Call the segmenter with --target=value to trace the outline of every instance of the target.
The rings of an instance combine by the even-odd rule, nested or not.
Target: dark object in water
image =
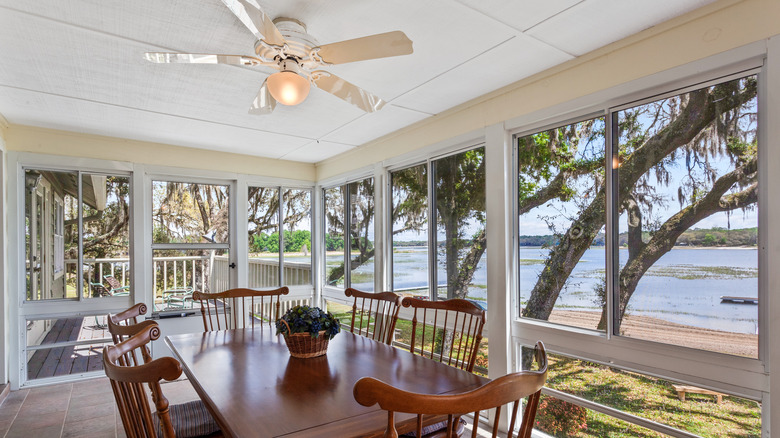
[[[720,296],[721,303],[725,303],[748,304],[758,304],[758,298],[747,297],[731,296]]]

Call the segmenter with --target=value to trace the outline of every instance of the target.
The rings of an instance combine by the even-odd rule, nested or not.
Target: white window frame
[[[11,293],[7,294],[7,308],[14,309],[8,314],[11,331],[9,338],[9,381],[13,389],[73,381],[87,377],[94,377],[99,372],[89,372],[39,379],[28,381],[26,374],[26,322],[30,320],[99,315],[122,310],[130,306],[133,301],[133,296],[142,288],[134,287],[130,296],[95,299],[83,299],[81,292],[78,299],[59,299],[36,301],[26,301],[25,268],[25,231],[24,227],[25,201],[25,168],[66,172],[77,172],[127,176],[132,180],[134,176],[132,166],[128,163],[82,158],[62,159],[62,157],[24,152],[9,152],[7,164],[8,176],[8,210],[16,213],[8,215],[8,243],[9,253],[17,255],[8,259],[8,272],[13,274],[9,276],[8,283]],[[133,216],[130,220],[131,239],[130,252],[131,261],[137,259],[134,253],[138,246],[132,240]],[[134,189],[131,182],[130,192],[131,200],[131,210],[134,214],[138,209],[134,203]],[[131,262],[131,279],[136,268]]]
[[[512,302],[510,359],[512,370],[519,370],[521,346],[533,346],[536,340],[543,339],[550,352],[617,367],[622,369],[711,389],[762,402],[762,428],[766,437],[769,429],[769,335],[759,336],[759,359],[748,358],[612,335],[612,314],[608,312],[610,321],[604,333],[522,318],[518,315],[518,306]],[[767,47],[759,42],[644,78],[506,122],[511,141],[503,153],[511,152],[511,173],[516,174],[514,147],[517,137],[596,116],[604,116],[608,132],[611,122],[611,111],[636,105],[638,101],[656,100],[659,95],[678,94],[715,81],[720,82],[759,70],[759,224],[770,224],[768,188],[776,178],[768,173],[767,156],[776,154],[767,139],[767,68],[764,62]],[[759,333],[769,334],[768,267],[773,265],[768,259],[766,239],[769,231],[765,225],[759,228],[759,301],[766,304],[759,306]],[[505,267],[511,274],[513,284],[518,285],[516,257],[518,253],[516,175],[506,189],[512,193],[512,204],[508,212],[512,222],[511,237],[513,257]],[[611,139],[607,135],[607,185],[611,188]],[[607,263],[607,288],[612,291],[612,263]],[[612,214],[607,215],[607,231],[614,228]],[[607,209],[614,207],[608,190]],[[664,424],[654,429],[669,433]],[[608,307],[613,298],[607,293]],[[631,421],[648,427],[640,421]]]
[[[278,189],[279,209],[277,213],[279,224],[280,247],[279,262],[279,277],[281,282],[281,286],[287,286],[290,292],[287,298],[303,299],[314,299],[313,294],[316,282],[316,268],[317,241],[315,227],[315,206],[316,190],[314,185],[301,185],[299,181],[286,181],[286,184],[279,184],[279,180],[274,181],[252,182],[246,181],[247,204],[249,188],[256,187],[265,188]],[[287,190],[307,190],[310,194],[310,212],[309,217],[312,248],[308,249],[312,258],[311,283],[304,285],[284,285],[284,278],[283,235],[284,227],[283,222],[284,207],[283,203],[284,192]],[[246,241],[247,248],[245,252],[247,256],[243,262],[246,264],[244,285],[248,285],[248,241]],[[248,223],[245,224],[247,228],[245,236],[248,236]],[[242,217],[246,219],[246,214]]]
[[[381,184],[373,167],[362,169],[343,175],[325,180],[323,184],[318,184],[315,195],[322,207],[318,221],[321,230],[316,240],[319,244],[319,254],[321,260],[318,279],[321,300],[325,300],[345,304],[351,304],[344,294],[346,288],[351,287],[346,280],[351,276],[351,262],[349,241],[350,225],[350,197],[347,191],[344,200],[345,227],[344,238],[345,288],[326,285],[324,279],[326,272],[325,262],[326,254],[325,234],[327,234],[325,192],[327,190],[337,188],[360,182],[366,179],[374,178],[374,229],[375,233],[374,278],[374,285],[375,291],[385,290],[384,281],[378,277],[384,277],[381,266],[384,260],[382,248],[376,244],[381,240],[382,234],[377,234],[382,226],[379,222],[381,207],[382,194],[380,189]],[[376,287],[378,282],[381,287]]]

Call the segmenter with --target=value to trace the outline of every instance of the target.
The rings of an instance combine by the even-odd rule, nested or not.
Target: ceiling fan
[[[402,31],[388,32],[329,44],[321,45],[307,33],[305,24],[290,18],[271,19],[254,0],[221,0],[257,38],[254,48],[256,56],[237,55],[147,52],[144,59],[157,63],[229,64],[234,65],[270,67],[279,71],[270,75],[263,83],[249,110],[250,114],[270,114],[278,102],[285,105],[297,105],[307,97],[311,84],[368,112],[375,112],[387,103],[373,94],[339,77],[320,68],[332,65],[409,54],[413,53],[412,42]]]

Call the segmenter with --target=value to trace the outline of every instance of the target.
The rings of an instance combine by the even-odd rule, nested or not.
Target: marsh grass
[[[724,280],[731,279],[735,279],[758,278],[758,268],[722,266],[701,266],[682,264],[656,267],[652,267],[647,271],[646,275],[662,277],[670,277],[683,280],[712,279]]]

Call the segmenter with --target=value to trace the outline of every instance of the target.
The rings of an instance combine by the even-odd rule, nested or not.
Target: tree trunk
[[[680,235],[701,220],[715,213],[741,208],[757,202],[758,188],[756,182],[740,192],[725,196],[723,195],[737,182],[749,179],[757,171],[757,162],[755,158],[743,166],[721,177],[713,184],[713,188],[701,199],[669,218],[653,235],[651,239],[633,254],[629,253],[629,257],[619,276],[619,290],[618,325],[624,316],[628,303],[639,282],[648,269],[673,247]],[[603,330],[606,326],[606,309],[603,309],[598,328]]]
[[[638,179],[675,150],[689,143],[695,138],[720,115],[735,108],[753,98],[756,92],[754,83],[742,93],[737,92],[737,85],[731,82],[715,86],[712,92],[702,89],[691,92],[686,106],[674,120],[639,147],[621,164],[618,179],[619,200],[628,199]],[[572,271],[599,231],[605,225],[605,192],[603,187],[591,203],[583,211],[551,251],[537,282],[532,291],[526,307],[522,312],[523,316],[544,320],[548,319],[561,290]]]

